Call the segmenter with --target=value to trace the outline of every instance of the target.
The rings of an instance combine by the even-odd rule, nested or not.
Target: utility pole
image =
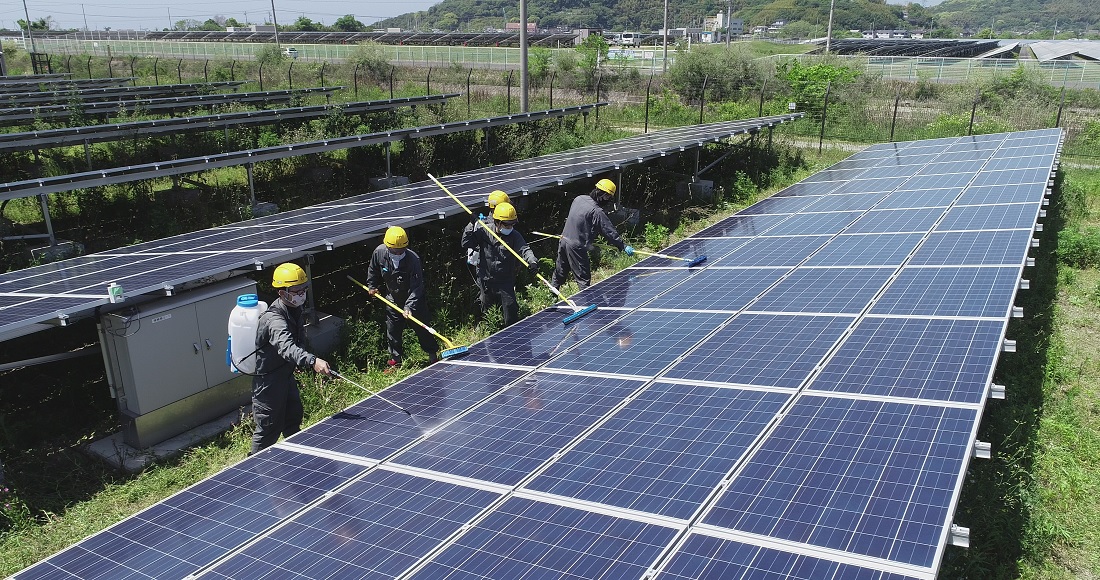
[[[835,0],[830,0],[830,5],[826,39],[825,52],[827,54],[829,54],[831,45],[831,40],[833,20]]]
[[[727,5],[725,28],[726,28],[726,41],[725,43],[727,48],[730,46],[731,24],[732,0],[728,0]]]
[[[169,26],[168,29],[169,31],[174,30],[174,24],[172,20],[170,9],[170,6],[167,10],[169,22]]]
[[[32,55],[37,53],[32,33],[31,21],[27,7],[26,0],[23,0],[23,4],[25,12],[27,27],[27,37],[30,42]],[[33,65],[35,61],[32,56],[32,63],[35,74],[38,74],[37,65]]]
[[[88,32],[89,29],[86,14],[84,7],[84,6],[83,2],[81,5],[82,13],[85,25],[84,32]]]
[[[669,0],[664,0],[664,27],[661,31],[661,35],[663,38],[664,50],[664,54],[661,58],[661,74],[668,73],[669,71]]]
[[[275,7],[274,0],[271,0],[272,12],[272,19],[274,27],[275,33],[275,41],[278,49],[281,49],[281,44],[280,44],[278,28],[277,19],[275,12]]]
[[[519,35],[520,49],[520,85],[521,83],[520,104],[521,112],[525,113],[529,112],[528,103],[528,92],[529,88],[528,69],[527,13],[527,0],[520,0],[520,31]]]

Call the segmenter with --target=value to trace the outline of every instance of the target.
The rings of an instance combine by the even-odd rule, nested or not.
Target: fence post
[[[159,86],[159,57],[154,58],[154,77],[155,79],[154,84]]]
[[[645,101],[644,129],[643,133],[648,133],[648,126],[650,106],[650,102],[651,88],[653,77],[653,73],[651,73],[647,86]]]
[[[1061,98],[1057,115],[1056,120],[1054,127],[1056,128],[1060,127],[1060,121],[1062,114],[1064,106],[1065,98],[1065,85],[1064,83],[1061,92]]]
[[[296,62],[292,60],[289,65],[288,70],[288,85],[290,90],[293,90],[293,82],[292,75],[293,67]]]
[[[261,60],[258,70],[259,89],[261,92],[264,90],[263,83],[263,68],[265,63]]]
[[[66,58],[66,72],[71,75],[72,74],[71,65],[71,61],[72,55],[68,55]]]
[[[327,61],[323,61],[320,71],[320,83],[323,88],[325,85],[324,78],[324,74],[325,68],[327,64]],[[331,104],[331,93],[326,93],[326,104]]]
[[[182,64],[183,60],[182,58],[178,60],[177,67],[177,75],[178,81],[181,85],[182,83]]]
[[[973,135],[973,129],[974,121],[976,113],[976,108],[981,94],[979,89],[976,93],[972,106],[972,110],[967,135],[969,136]]]
[[[390,99],[392,100],[394,97],[393,78],[395,69],[395,65],[391,65],[391,69],[389,77],[389,85]]]
[[[108,71],[108,78],[113,78],[113,73],[112,58],[108,57],[107,61]],[[47,65],[47,71],[49,67]]]
[[[704,110],[705,102],[705,92],[709,79],[709,74],[704,75],[703,83],[700,94],[699,115],[699,119],[698,123],[701,124],[703,123]]]
[[[133,86],[136,86],[137,75],[135,69],[135,62],[137,58],[136,56],[132,56],[130,62],[130,66],[132,81],[131,81]]]
[[[89,55],[87,62],[87,64],[88,78],[91,79],[92,77],[91,62],[93,57]]]
[[[602,72],[597,73],[596,88],[596,103],[600,102],[600,95],[602,83]],[[595,107],[595,117],[594,122],[597,127],[599,125],[599,121],[600,107]]]
[[[556,71],[552,71],[549,86],[549,104],[548,108],[553,109],[553,92],[554,84],[556,76]]]
[[[471,113],[471,98],[470,94],[472,71],[473,73],[473,68],[469,68],[466,83],[467,107],[467,117],[469,117]]]
[[[510,114],[511,104],[511,94],[512,82],[514,71],[509,69],[509,72],[506,83],[507,83],[507,97],[506,114]]]
[[[896,121],[900,99],[900,88],[896,90],[895,100],[892,119],[890,132],[890,136],[889,141],[893,142],[894,140]]]
[[[231,81],[235,81],[235,66],[236,62],[235,60],[231,60],[230,72],[231,80]],[[236,89],[233,90],[236,91]]]
[[[758,117],[763,117],[763,108],[765,100],[765,92],[766,90],[767,78],[765,78],[761,87],[759,104],[758,113]]]
[[[358,98],[358,71],[362,64],[357,64],[353,72],[353,79],[354,95],[357,100]]]
[[[430,86],[431,76],[433,68],[429,67],[427,72],[426,79],[426,95],[430,95],[431,91]]]
[[[208,67],[209,61],[207,58],[204,62],[204,82],[209,83],[208,71]]]
[[[827,115],[827,110],[828,100],[831,88],[831,81],[827,82],[826,90],[824,95],[822,117],[819,136],[819,144],[818,153],[820,157],[822,152],[823,140]]]

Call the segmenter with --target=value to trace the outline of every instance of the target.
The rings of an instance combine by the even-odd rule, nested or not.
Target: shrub
[[[646,223],[644,236],[646,245],[648,248],[660,249],[666,246],[668,242],[670,231],[668,227],[650,222]]]
[[[1066,265],[1078,268],[1100,267],[1100,228],[1090,227],[1083,230],[1075,227],[1068,227],[1059,233],[1057,254],[1060,262]]]
[[[369,41],[365,41],[358,44],[348,60],[351,63],[358,66],[367,77],[375,81],[382,81],[388,79],[391,69],[391,64],[386,58],[384,49],[380,44]]]

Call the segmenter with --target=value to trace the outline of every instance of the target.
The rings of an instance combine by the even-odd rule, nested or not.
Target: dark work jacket
[[[304,315],[302,307],[290,307],[280,298],[276,298],[264,313],[259,317],[256,338],[256,374],[261,375],[255,378],[274,385],[280,381],[288,382],[292,380],[293,371],[299,366],[311,366],[315,360],[315,356],[303,348],[305,335],[304,326]]]
[[[597,235],[601,234],[614,246],[620,250],[625,248],[624,242],[605,212],[590,195],[586,194],[576,197],[572,203],[569,212],[562,234],[561,244],[576,247],[589,248],[596,240]]]
[[[467,248],[467,262],[479,269],[481,268],[478,248]],[[480,221],[489,227],[494,227],[494,221],[491,215],[491,209],[490,211],[490,215],[482,217]],[[478,218],[472,217],[471,224]],[[481,279],[480,269],[478,273],[478,278]]]
[[[509,285],[514,286],[518,268],[520,264],[514,255],[505,248],[481,226],[476,223],[471,223],[464,229],[461,243],[464,248],[477,250],[479,254],[478,275],[483,282],[500,285]],[[512,232],[507,235],[499,234],[501,238],[529,264],[537,263],[537,259],[518,230],[513,228]],[[486,227],[495,227],[486,223]]]
[[[385,244],[380,244],[372,255],[367,274],[367,286],[381,291],[384,285],[387,298],[399,306],[414,311],[422,304],[425,288],[421,261],[418,255],[406,247],[404,256],[396,267]]]

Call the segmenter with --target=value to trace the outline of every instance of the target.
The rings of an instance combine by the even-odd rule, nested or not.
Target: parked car
[[[296,59],[298,56],[298,50],[294,47],[287,47],[283,49],[283,54],[288,57]]]

